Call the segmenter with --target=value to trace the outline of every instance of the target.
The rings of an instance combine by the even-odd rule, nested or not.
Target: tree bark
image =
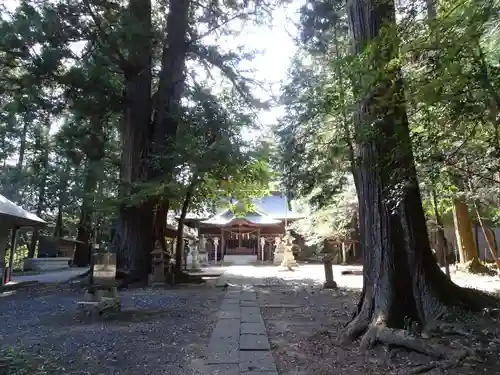
[[[497,266],[497,269],[500,273],[500,260],[497,255],[496,252],[495,240],[494,239],[491,232],[488,229],[484,223],[480,213],[479,203],[475,202],[474,201],[474,205],[478,220],[480,226],[482,230],[486,243],[491,255]]]
[[[456,197],[453,201],[453,215],[455,230],[457,245],[459,253],[459,263],[465,263],[471,261],[479,255],[474,240],[472,228],[472,223],[470,219],[469,212],[466,203],[462,200]]]
[[[67,188],[70,170],[69,163],[60,171],[60,178],[58,190],[59,190],[59,194],[57,206],[57,212],[56,221],[54,229],[53,236],[58,239],[64,236],[64,225],[63,216],[64,208],[67,204]]]
[[[127,11],[128,15],[134,22],[129,34],[127,68],[125,72],[125,110],[124,123],[122,134],[122,149],[121,174],[122,183],[121,198],[133,197],[140,187],[141,183],[147,181],[148,164],[147,151],[151,143],[151,118],[152,44],[153,34],[152,27],[151,0],[130,0]],[[153,225],[153,205],[147,201],[137,202],[133,201],[120,204],[116,229],[111,249],[117,253],[117,276],[125,275],[124,285],[137,281],[146,282],[151,266],[151,252],[154,246]]]
[[[95,195],[98,183],[103,174],[103,168],[102,161],[105,155],[104,144],[104,138],[102,124],[102,120],[99,116],[92,119],[89,139],[85,149],[87,160],[87,165],[84,184],[84,194],[80,214],[78,226],[77,242],[74,258],[74,265],[82,267],[90,265],[90,244],[92,229],[92,217],[95,210]]]
[[[360,214],[360,229],[363,236],[363,291],[356,311],[346,330],[345,340],[352,340],[364,334],[361,344],[362,348],[368,348],[378,342],[404,346],[432,355],[437,353],[420,339],[408,337],[403,329],[408,321],[417,322],[421,327],[445,316],[448,305],[480,309],[488,303],[498,302],[494,298],[458,287],[440,270],[431,251],[416,173],[404,100],[403,86],[398,67],[387,68],[397,55],[397,43],[395,38],[379,40],[381,28],[395,29],[395,9],[393,1],[353,0],[348,5],[350,24],[356,52],[360,54],[366,52],[370,43],[378,42],[370,62],[371,71],[360,75],[359,88],[371,80],[372,84],[368,94],[360,88],[359,107],[355,120],[357,189]],[[380,74],[374,82],[373,68]]]
[[[38,131],[35,148],[41,151],[41,154],[39,159],[40,163],[35,163],[35,174],[36,178],[40,178],[39,182],[38,197],[36,215],[40,218],[45,206],[47,178],[47,171],[49,160],[49,147],[44,136],[44,130],[40,124]],[[28,253],[28,258],[33,258],[35,254],[39,235],[38,229],[34,229]]]
[[[181,272],[183,251],[184,249],[184,242],[183,238],[184,230],[184,221],[190,205],[198,179],[199,178],[195,175],[187,190],[181,210],[181,214],[178,222],[177,235],[177,243],[175,255],[175,272],[177,273]]]
[[[438,258],[441,265],[445,267],[445,272],[448,277],[450,277],[450,272],[448,260],[448,242],[445,235],[444,228],[439,212],[437,200],[436,191],[432,188],[431,194],[432,198],[432,202],[437,229],[438,239],[440,250],[440,255]]]
[[[167,217],[169,209],[169,201],[165,201],[161,200],[158,204],[156,208],[154,220],[154,224],[155,238],[156,241],[160,241],[161,246],[164,252],[170,257],[171,255],[168,250],[166,239],[165,231],[167,222]],[[170,262],[170,258],[166,259],[165,258],[165,262]]]

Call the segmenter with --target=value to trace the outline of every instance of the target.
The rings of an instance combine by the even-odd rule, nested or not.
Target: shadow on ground
[[[107,316],[103,319],[81,320],[77,308],[77,302],[83,299],[83,291],[67,285],[46,285],[16,291],[0,299],[0,338],[4,347],[9,346],[46,359],[56,368],[50,371],[51,375],[100,374],[155,375],[159,374],[186,375],[203,374],[203,359],[205,347],[217,318],[217,311],[223,297],[223,290],[214,287],[196,286],[174,289],[142,289],[130,290],[119,293],[124,311],[115,316]]]
[[[408,374],[414,369],[414,364],[429,363],[428,357],[402,351],[389,358],[384,348],[378,347],[364,355],[358,351],[358,343],[345,346],[340,344],[340,337],[359,297],[359,289],[343,287],[335,291],[322,288],[322,267],[303,267],[299,270],[278,272],[275,266],[257,266],[230,270],[218,283],[220,287],[202,285],[163,289],[137,289],[120,292],[123,313],[97,320],[81,320],[77,312],[77,301],[81,300],[84,288],[77,285],[39,285],[2,294],[0,300],[0,338],[3,344],[16,347],[49,360],[57,369],[49,371],[54,375],[98,374],[157,375],[210,375],[202,372],[205,347],[216,321],[218,309],[228,285],[238,284],[255,289],[270,339],[280,375],[385,374],[395,373]],[[461,367],[450,369],[448,373],[458,374],[500,373],[497,363],[498,345],[491,345],[487,342],[479,345],[489,351],[483,362],[465,362]],[[350,276],[340,277],[341,268],[335,270],[335,277],[340,285],[359,285]],[[428,374],[447,373],[431,370]]]
[[[360,295],[360,289],[343,287],[336,290],[323,289],[321,275],[316,274],[308,278],[298,279],[299,271],[284,271],[278,275],[274,267],[273,276],[267,277],[260,276],[266,267],[262,266],[253,270],[246,268],[239,268],[244,274],[239,274],[237,268],[231,268],[219,285],[229,285],[238,284],[256,290],[259,303],[280,375],[383,374],[393,374],[408,375],[434,363],[427,356],[401,349],[394,348],[390,352],[384,347],[378,346],[364,354],[359,351],[359,342],[347,345],[340,344],[345,325],[349,321]],[[479,341],[462,337],[444,337],[439,339],[441,344],[450,347],[469,347],[481,353],[470,357],[457,366],[448,369],[430,368],[417,373],[436,374],[469,374],[500,373],[500,367],[498,363],[499,345],[493,344],[485,337]],[[342,269],[336,268],[336,279],[340,285],[359,285],[347,279],[355,276],[338,277]]]

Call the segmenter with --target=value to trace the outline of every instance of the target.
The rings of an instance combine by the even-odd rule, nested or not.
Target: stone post
[[[337,284],[334,280],[333,273],[333,264],[331,256],[327,254],[328,255],[325,255],[323,259],[325,275],[325,279],[324,288],[327,289],[337,289]]]
[[[191,258],[191,270],[195,271],[199,271],[201,268],[199,263],[198,254],[199,254],[198,249],[198,243],[196,240],[192,242],[191,248],[191,254],[190,252]]]
[[[260,238],[261,252],[261,259],[262,263],[264,262],[265,246],[266,241],[264,237],[262,237]]]
[[[206,239],[204,235],[201,235],[200,241],[199,252],[199,260],[202,266],[204,266],[208,265],[208,260],[206,248]]]
[[[275,265],[279,265],[282,263],[283,259],[283,254],[284,250],[282,246],[282,242],[280,237],[275,237],[275,247],[273,259],[273,264]]]
[[[218,260],[218,252],[219,238],[215,237],[213,240],[214,246],[214,263],[217,264]]]
[[[165,276],[163,250],[159,241],[155,241],[155,247],[151,254],[152,256],[152,273],[150,276],[150,283],[154,285],[154,284],[165,283]]]

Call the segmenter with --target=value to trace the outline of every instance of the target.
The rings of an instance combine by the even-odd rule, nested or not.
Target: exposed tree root
[[[423,374],[438,368],[444,370],[457,366],[460,361],[454,360],[456,361],[432,361],[428,363],[424,364],[418,365],[411,369],[406,368],[402,370],[398,370],[391,372],[391,375],[406,375]]]
[[[404,347],[437,359],[442,359],[450,356],[450,350],[444,346],[430,343],[426,340],[412,335],[408,332],[404,330],[390,328],[383,324],[377,324],[370,326],[362,338],[360,346],[362,350],[367,350],[377,343],[396,346],[400,347]]]

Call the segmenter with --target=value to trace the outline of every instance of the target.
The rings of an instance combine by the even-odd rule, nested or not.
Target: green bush
[[[14,254],[13,266],[13,270],[17,271],[19,270],[23,270],[23,261],[28,255],[28,247],[25,245],[21,246],[17,246],[16,250]],[[9,263],[10,253],[10,248],[7,248],[5,254],[5,264],[7,267]]]

